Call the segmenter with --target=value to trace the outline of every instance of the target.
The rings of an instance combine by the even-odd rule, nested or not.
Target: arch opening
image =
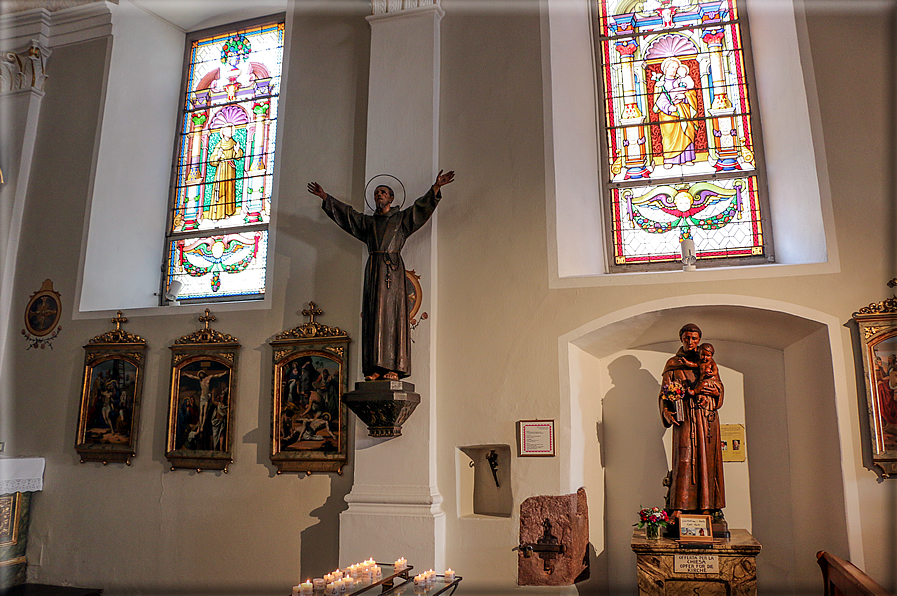
[[[831,337],[839,338],[840,324],[818,313],[798,313],[783,303],[748,304],[748,297],[700,297],[677,298],[638,306],[600,318],[560,338],[567,385],[562,391],[562,431],[567,433],[571,450],[568,477],[562,480],[562,491],[584,485],[590,496],[592,516],[590,533],[595,550],[591,588],[602,593],[636,593],[635,558],[628,544],[638,507],[662,505],[666,490],[660,483],[669,469],[669,434],[660,423],[657,401],[663,364],[678,349],[678,329],[688,321],[702,328],[705,340],[717,346],[716,358],[726,389],[726,401],[719,414],[722,424],[745,424],[748,461],[724,463],[729,528],[747,528],[764,546],[758,561],[758,589],[798,591],[814,588],[818,580],[814,554],[823,546],[854,554],[852,535],[859,518],[842,468],[852,467],[853,448],[846,449],[838,419],[846,410],[846,395],[834,372],[844,357]],[[818,523],[820,511],[826,512],[824,525]],[[831,465],[843,461],[852,462],[849,466]]]

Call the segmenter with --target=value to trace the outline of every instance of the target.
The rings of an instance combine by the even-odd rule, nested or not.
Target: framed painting
[[[145,339],[120,329],[127,320],[120,312],[111,321],[117,325],[115,329],[93,338],[84,346],[85,358],[76,442],[75,447],[81,458],[81,462],[96,461],[105,464],[112,462],[122,462],[128,465],[136,453],[140,403],[146,347]]]
[[[349,336],[345,331],[315,322],[313,317],[324,313],[311,302],[308,309],[301,312],[311,320],[306,323],[277,335],[271,343],[273,350],[273,388],[272,425],[270,457],[279,474],[283,472],[336,472],[340,474],[348,459],[347,416],[348,411],[342,400],[347,384],[347,371]]]
[[[858,326],[863,355],[863,376],[865,383],[866,408],[870,427],[871,452],[873,465],[878,468],[885,479],[897,473],[897,296],[878,303],[873,303],[852,314]],[[897,287],[897,278],[887,285]]]
[[[193,469],[199,472],[205,469],[226,471],[232,461],[232,433],[237,381],[236,376],[240,343],[236,338],[210,328],[209,323],[217,319],[207,308],[199,319],[205,327],[178,339],[170,348],[172,353],[170,394],[166,443],[166,456],[173,469]]]
[[[32,295],[26,307],[24,320],[27,332],[35,336],[40,337],[48,335],[59,322],[61,317],[62,311],[60,294],[54,290],[52,281],[48,279],[43,282],[41,289]]]

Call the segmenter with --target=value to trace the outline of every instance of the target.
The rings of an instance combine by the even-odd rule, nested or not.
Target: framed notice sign
[[[679,516],[680,542],[703,543],[713,543],[711,515],[704,515],[682,514]]]
[[[722,445],[722,456],[724,462],[742,462],[746,461],[745,429],[743,425],[739,424],[724,424],[720,426],[720,433]]]
[[[555,456],[555,429],[554,420],[522,420],[517,422],[518,450],[518,456],[544,456],[548,457]]]

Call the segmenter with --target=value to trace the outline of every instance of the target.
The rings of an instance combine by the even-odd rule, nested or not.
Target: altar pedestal
[[[44,458],[0,458],[0,593],[25,582],[27,573],[26,553],[30,515],[31,493],[42,490],[42,485],[45,462]]]
[[[736,529],[730,530],[731,538],[709,548],[681,547],[677,541],[668,539],[647,540],[644,529],[634,531],[631,546],[637,557],[637,576],[640,596],[690,596],[694,594],[729,596],[756,596],[756,557],[762,548],[747,530]]]

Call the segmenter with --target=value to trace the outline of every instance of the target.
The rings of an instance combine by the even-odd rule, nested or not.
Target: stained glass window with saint
[[[284,24],[273,22],[196,35],[189,40],[182,116],[179,126],[169,219],[164,286],[167,291],[175,279],[185,284],[179,299],[200,300],[222,297],[255,298],[264,296],[267,249],[267,226],[270,221],[277,118],[281,76]]]
[[[762,207],[763,170],[758,161],[742,33],[737,0],[598,0],[601,94],[604,115],[607,197],[612,230],[613,264],[618,266],[679,260],[681,239],[694,239],[698,259],[747,258],[771,260],[771,248],[763,221],[766,209]]]

